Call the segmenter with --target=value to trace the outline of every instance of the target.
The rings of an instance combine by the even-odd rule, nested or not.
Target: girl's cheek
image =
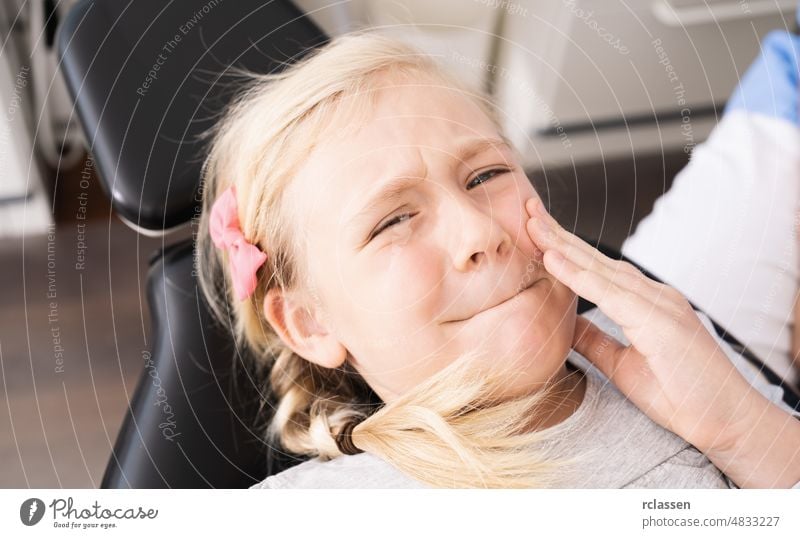
[[[418,245],[408,244],[402,247],[397,246],[392,249],[391,245],[384,253],[388,260],[385,265],[377,264],[376,271],[383,271],[384,291],[384,297],[391,297],[393,302],[397,305],[404,304],[409,307],[420,306],[425,299],[435,297],[436,288],[443,285],[443,280],[445,276],[436,264],[437,255],[425,248]]]
[[[379,264],[389,271],[402,271],[414,266],[418,259],[425,257],[421,252],[425,247],[419,236],[420,232],[414,222],[408,222],[396,226],[384,232],[386,236],[381,238],[384,242],[383,247],[377,254],[382,260]]]

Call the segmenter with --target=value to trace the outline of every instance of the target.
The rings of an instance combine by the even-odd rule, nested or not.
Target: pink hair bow
[[[256,272],[268,257],[256,246],[248,242],[243,235],[239,221],[235,186],[231,185],[214,203],[211,210],[210,223],[210,234],[215,245],[219,248],[227,251],[228,255],[234,290],[239,300],[244,300],[252,294],[257,285]]]

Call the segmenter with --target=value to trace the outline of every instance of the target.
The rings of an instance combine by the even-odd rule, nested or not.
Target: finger
[[[534,226],[529,232],[533,231],[535,235],[534,239],[542,240],[548,245],[559,246],[557,245],[572,246],[591,255],[592,247],[573,234],[568,233],[548,212],[540,199],[532,198],[527,201],[526,205],[529,215],[528,226]],[[536,224],[541,223],[541,226]]]
[[[552,237],[554,233],[549,225],[540,219],[534,218],[528,223],[529,232],[533,240],[543,251],[552,250],[558,252],[564,257],[582,269],[599,273],[609,280],[615,282],[618,286],[646,296],[652,296],[656,290],[646,277],[631,265],[618,262],[613,262],[603,254],[576,237],[586,248],[578,248],[556,238]],[[537,237],[550,235],[550,238],[545,241],[539,241]]]
[[[634,275],[638,278],[644,277],[639,270],[629,264],[610,258],[580,238],[566,230],[547,212],[540,200],[536,199],[529,199],[525,205],[531,215],[527,225],[527,229],[532,240],[543,249],[550,248],[556,248],[584,267],[606,272],[609,277],[618,273],[625,275]],[[634,284],[637,279],[629,279]]]
[[[592,363],[607,377],[611,380],[617,367],[617,361],[621,354],[626,348],[614,337],[606,333],[585,317],[578,315],[576,319],[573,341],[573,348]]]
[[[647,315],[653,315],[653,305],[660,307],[669,306],[672,295],[664,295],[664,286],[647,277],[637,268],[629,263],[611,259],[581,239],[565,230],[547,213],[539,199],[528,199],[525,207],[534,214],[547,214],[548,224],[535,217],[528,224],[538,228],[540,233],[551,236],[551,249],[542,244],[543,250],[552,250],[561,254],[575,265],[577,270],[598,272],[607,280],[614,283],[615,287],[625,291],[622,297],[614,297],[604,301],[593,298],[598,295],[590,290],[577,291],[577,287],[573,289],[576,293],[603,307],[608,316],[622,308],[630,308],[630,304],[617,307],[613,303],[629,303],[635,299],[637,312]],[[574,240],[567,246],[558,238],[553,238],[553,227]],[[536,243],[537,230],[533,230],[532,237]],[[639,295],[645,302],[636,300],[632,295]],[[573,248],[569,245],[582,245],[585,249]],[[608,292],[608,286],[603,291]],[[618,324],[622,320],[617,319]]]
[[[653,316],[656,306],[653,302],[635,291],[622,287],[599,272],[582,268],[573,261],[565,257],[555,250],[550,249],[545,252],[543,260],[547,271],[578,295],[585,298],[593,303],[614,321],[623,328],[636,328]]]
[[[550,237],[550,245],[538,243],[543,252],[551,249],[558,252],[579,267],[588,271],[597,271],[619,287],[631,293],[638,294],[654,305],[670,310],[676,306],[676,302],[681,302],[674,293],[669,293],[669,287],[646,276],[635,266],[630,262],[612,259],[573,234],[564,229],[548,214],[548,223],[543,223],[541,219],[534,217],[529,221],[528,225],[533,241],[537,243],[537,234],[543,234]],[[550,227],[561,231],[554,239]],[[534,211],[546,214],[546,210],[539,207]],[[563,241],[562,237],[573,238],[570,242]],[[574,248],[573,245],[581,245],[586,248]]]

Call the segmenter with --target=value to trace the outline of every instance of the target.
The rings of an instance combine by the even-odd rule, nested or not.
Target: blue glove
[[[800,36],[784,31],[772,31],[763,39],[761,53],[747,70],[726,106],[725,113],[738,109],[744,109],[750,112],[787,120],[800,127],[800,115],[797,110],[800,105]]]

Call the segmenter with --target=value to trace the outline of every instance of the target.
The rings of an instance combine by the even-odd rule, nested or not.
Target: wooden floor
[[[139,236],[110,214],[107,201],[94,182],[88,197],[89,213],[83,240],[75,215],[78,204],[75,173],[59,178],[54,207],[58,221],[53,236],[0,241],[0,389],[0,488],[98,487],[137,379],[143,367],[142,352],[150,346],[150,319],[144,295],[148,256],[162,245],[162,240]],[[553,213],[569,228],[617,247],[649,210],[658,194],[664,191],[684,162],[682,153],[662,161],[661,156],[637,160],[637,166],[624,162],[531,175],[536,188],[552,202]],[[85,256],[84,268],[76,268],[82,248]],[[169,238],[168,243],[182,239],[185,234]]]
[[[142,366],[141,352],[149,346],[150,318],[143,296],[148,255],[161,246],[161,240],[142,238],[122,224],[116,217],[90,220],[85,227],[85,267],[79,271],[75,266],[79,251],[77,222],[60,222],[53,235],[16,241],[4,240],[0,254],[3,277],[0,281],[0,296],[4,307],[0,308],[0,371],[3,408],[0,412],[0,487],[98,487],[112,446]]]

